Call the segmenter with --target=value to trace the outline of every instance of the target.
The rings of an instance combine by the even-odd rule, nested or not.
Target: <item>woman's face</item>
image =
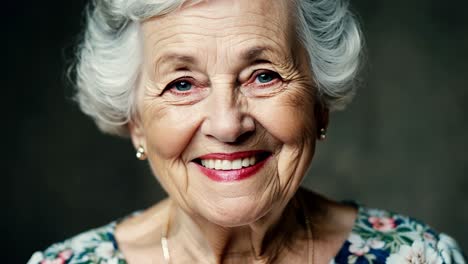
[[[129,125],[135,147],[141,145],[145,148],[152,170],[169,195],[188,213],[224,226],[237,226],[251,223],[286,203],[296,191],[313,156],[317,128],[313,82],[308,69],[306,56],[297,41],[292,20],[287,10],[291,10],[286,1],[219,0],[205,2],[179,10],[166,16],[151,19],[143,23],[142,32],[144,43],[144,62],[137,94],[138,117]]]

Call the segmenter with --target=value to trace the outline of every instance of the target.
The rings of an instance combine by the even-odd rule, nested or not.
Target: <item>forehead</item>
[[[295,38],[291,16],[292,0],[213,0],[201,2],[191,6],[183,6],[178,10],[167,15],[150,19],[144,22],[142,26],[146,53],[154,58],[168,52],[170,56],[188,61],[191,59],[183,54],[177,55],[179,50],[183,53],[198,53],[203,50],[213,53],[214,48],[221,50],[225,53],[231,51],[238,51],[237,47],[247,53],[260,49],[276,52],[288,52]]]

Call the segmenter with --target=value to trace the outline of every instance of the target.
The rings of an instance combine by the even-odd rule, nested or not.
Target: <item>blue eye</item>
[[[190,82],[184,81],[179,81],[174,84],[174,87],[179,91],[188,91],[192,88],[192,84]]]
[[[277,77],[274,74],[266,72],[265,72],[258,75],[257,74],[256,80],[260,83],[268,83],[274,80]]]

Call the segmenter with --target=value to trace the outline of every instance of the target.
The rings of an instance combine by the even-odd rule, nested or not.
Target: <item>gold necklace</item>
[[[308,255],[308,261],[307,263],[313,264],[314,260],[314,244],[312,230],[310,220],[310,218],[304,214],[306,227],[307,229],[307,235],[308,239],[307,242],[308,248],[308,252],[307,257]],[[309,245],[310,242],[310,247]]]
[[[312,230],[311,226],[310,219],[306,214],[304,209],[304,215],[307,232],[307,238],[308,236],[307,245],[308,251],[307,256],[308,260],[307,263],[313,264],[314,258],[314,244]],[[161,246],[163,254],[164,259],[166,264],[170,264],[171,260],[167,235],[169,229],[170,217],[170,210],[169,213],[167,223],[165,228],[163,229],[161,237]]]
[[[165,228],[163,228],[161,238],[161,246],[165,263],[170,264],[170,255],[168,242],[167,235],[169,228],[171,214],[172,208],[171,203],[169,206],[169,210],[168,214],[167,221]]]

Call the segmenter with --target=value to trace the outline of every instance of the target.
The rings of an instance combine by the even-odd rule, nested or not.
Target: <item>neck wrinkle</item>
[[[242,259],[262,263],[271,263],[270,261],[276,259],[284,247],[298,231],[295,227],[301,228],[302,224],[301,219],[297,219],[297,210],[296,205],[291,205],[293,201],[289,202],[274,213],[269,213],[265,216],[250,225],[240,227],[228,228],[214,224],[200,217],[193,218],[186,214],[182,209],[178,208],[174,209],[174,216],[168,232],[169,246],[169,251],[173,248],[177,247],[177,251],[183,249],[181,252],[187,253],[196,260],[201,259],[209,260],[209,263],[222,263],[226,262],[230,263],[230,259],[237,260]]]

